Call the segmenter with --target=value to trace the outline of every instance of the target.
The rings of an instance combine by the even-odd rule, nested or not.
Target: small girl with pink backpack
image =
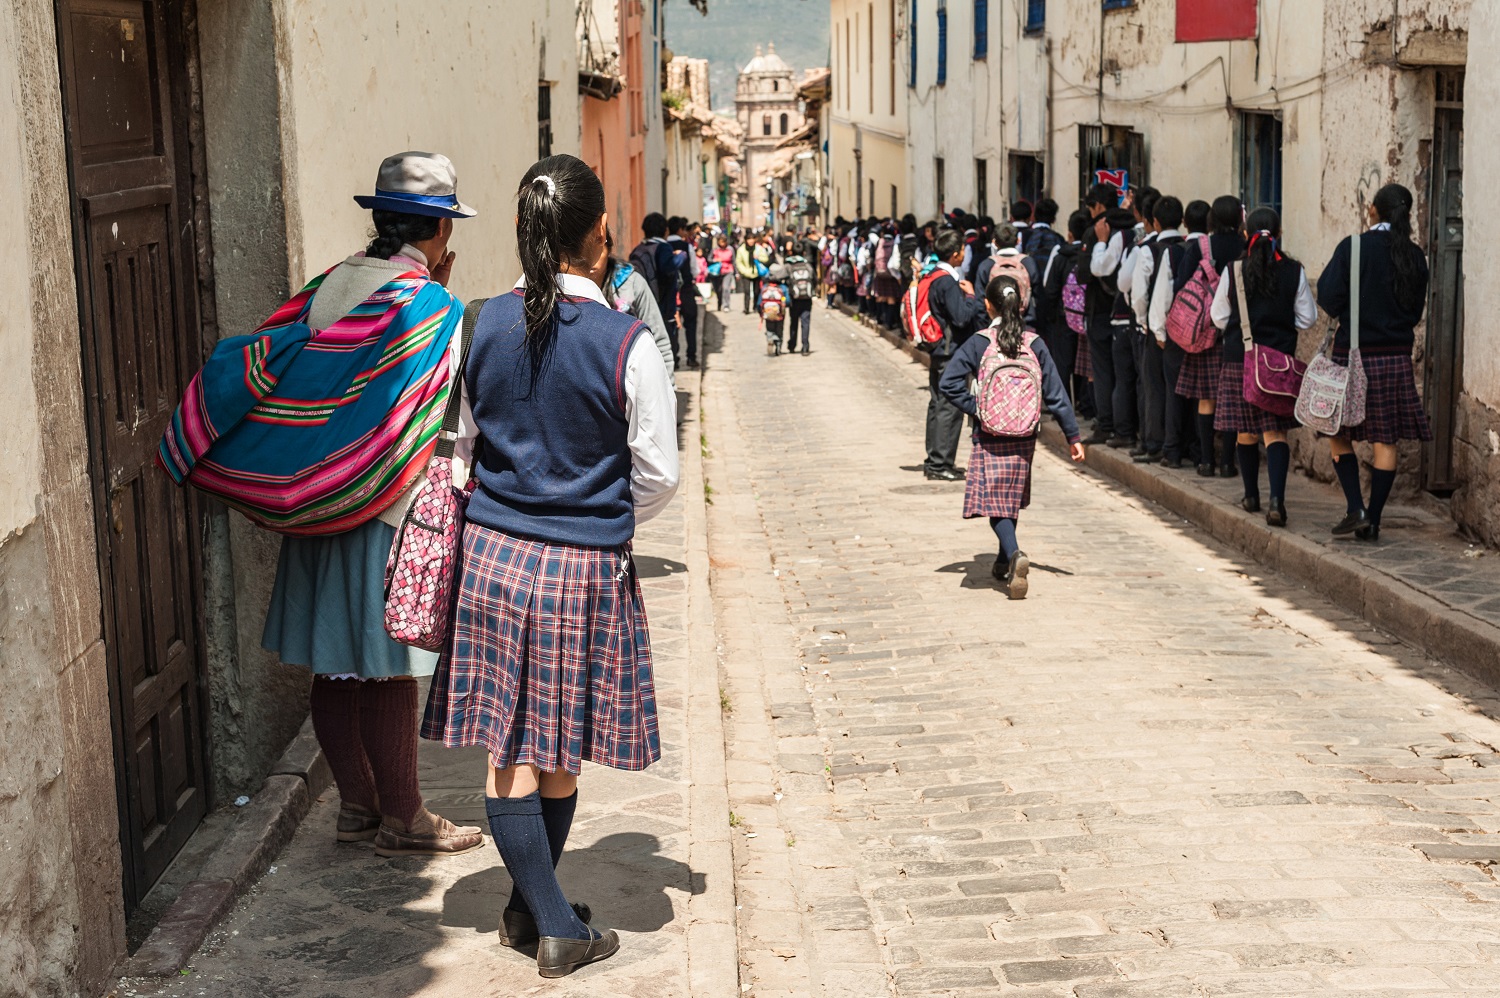
[[[945,368],[938,389],[956,407],[974,418],[972,449],[967,471],[963,517],[987,517],[1001,547],[992,572],[1013,600],[1026,598],[1030,561],[1017,542],[1016,525],[1020,510],[1029,507],[1032,465],[1043,412],[1050,412],[1068,439],[1072,460],[1083,462],[1085,451],[1069,395],[1044,341],[1025,326],[1023,318],[1030,303],[1030,285],[1023,271],[1019,276],[1008,271],[990,280],[984,295],[992,325],[960,346]]]

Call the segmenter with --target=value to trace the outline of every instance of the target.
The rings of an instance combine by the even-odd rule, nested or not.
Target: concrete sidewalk
[[[368,844],[338,846],[333,839],[339,798],[332,788],[317,798],[291,843],[206,942],[183,975],[173,979],[123,979],[114,994],[246,998],[529,994],[544,987],[548,995],[631,996],[635,998],[737,994],[733,888],[724,782],[723,731],[715,669],[712,607],[708,597],[696,374],[679,374],[683,485],[669,511],[640,529],[635,546],[651,624],[664,759],[643,773],[625,773],[587,765],[582,777],[579,812],[559,874],[568,897],[590,902],[597,923],[621,930],[622,950],[615,958],[555,982],[538,978],[533,957],[499,947],[495,933],[511,884],[491,843],[462,857],[380,859]],[[448,750],[424,741],[419,765],[429,807],[459,823],[484,825],[484,751]]]

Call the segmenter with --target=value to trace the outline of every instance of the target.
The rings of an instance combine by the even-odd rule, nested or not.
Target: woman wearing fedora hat
[[[417,774],[417,677],[432,675],[438,656],[396,643],[384,630],[384,571],[397,529],[423,477],[416,473],[413,485],[379,516],[341,534],[284,537],[262,642],[285,662],[312,670],[311,714],[317,738],[331,767],[341,798],[336,837],[341,843],[374,840],[379,855],[446,855],[470,851],[483,844],[480,828],[456,826],[425,808]],[[443,368],[456,373],[462,305],[445,287],[456,255],[447,249],[454,219],[473,217],[475,211],[457,200],[453,164],[443,155],[406,151],[382,162],[374,196],[355,196],[357,204],[372,211],[374,237],[365,250],[347,258],[311,284],[278,315],[294,310],[313,331],[348,331],[355,339],[380,334],[382,375],[393,365],[411,364],[414,383]],[[321,358],[338,354],[331,349],[301,355],[299,373],[316,378]],[[339,382],[330,364],[328,397],[346,397],[347,371]],[[448,347],[418,352],[412,344],[428,339]]]

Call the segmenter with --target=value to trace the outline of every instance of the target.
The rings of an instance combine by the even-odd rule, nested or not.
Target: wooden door
[[[1464,71],[1447,70],[1437,73],[1437,105],[1435,110],[1429,242],[1431,274],[1430,302],[1427,314],[1425,400],[1431,419],[1435,439],[1424,448],[1423,488],[1448,495],[1461,484],[1456,473],[1453,448],[1458,403],[1462,385],[1463,351],[1463,109]]]
[[[202,725],[199,519],[192,497],[153,465],[154,451],[186,383],[202,361],[198,335],[193,223],[186,202],[188,183],[185,86],[177,9],[162,0],[57,0],[58,35],[70,173],[91,462],[103,597],[103,628],[109,666],[127,909],[149,890],[205,814],[207,787]]]

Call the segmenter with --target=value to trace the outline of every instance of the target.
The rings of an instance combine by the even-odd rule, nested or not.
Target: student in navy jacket
[[[956,481],[964,477],[955,465],[963,423],[963,413],[952,405],[939,389],[944,368],[953,354],[983,324],[984,305],[974,294],[973,286],[961,278],[958,268],[962,263],[965,251],[964,236],[956,230],[948,229],[937,235],[933,248],[943,274],[932,281],[929,291],[929,303],[932,314],[944,329],[944,338],[932,353],[929,371],[929,401],[926,419],[924,473],[928,480]]]
[[[1347,500],[1347,516],[1333,528],[1334,535],[1378,540],[1383,509],[1396,478],[1397,445],[1400,440],[1431,441],[1432,432],[1415,385],[1412,357],[1415,327],[1421,322],[1426,305],[1429,274],[1425,253],[1412,241],[1413,194],[1400,184],[1390,184],[1378,191],[1368,212],[1372,227],[1361,235],[1360,351],[1368,386],[1365,422],[1330,440],[1335,469]],[[1338,321],[1334,359],[1346,361],[1350,342],[1351,238],[1343,239],[1319,278],[1318,295],[1322,308]],[[1350,443],[1354,440],[1370,441],[1374,451],[1369,504],[1363,502],[1357,459]]]

